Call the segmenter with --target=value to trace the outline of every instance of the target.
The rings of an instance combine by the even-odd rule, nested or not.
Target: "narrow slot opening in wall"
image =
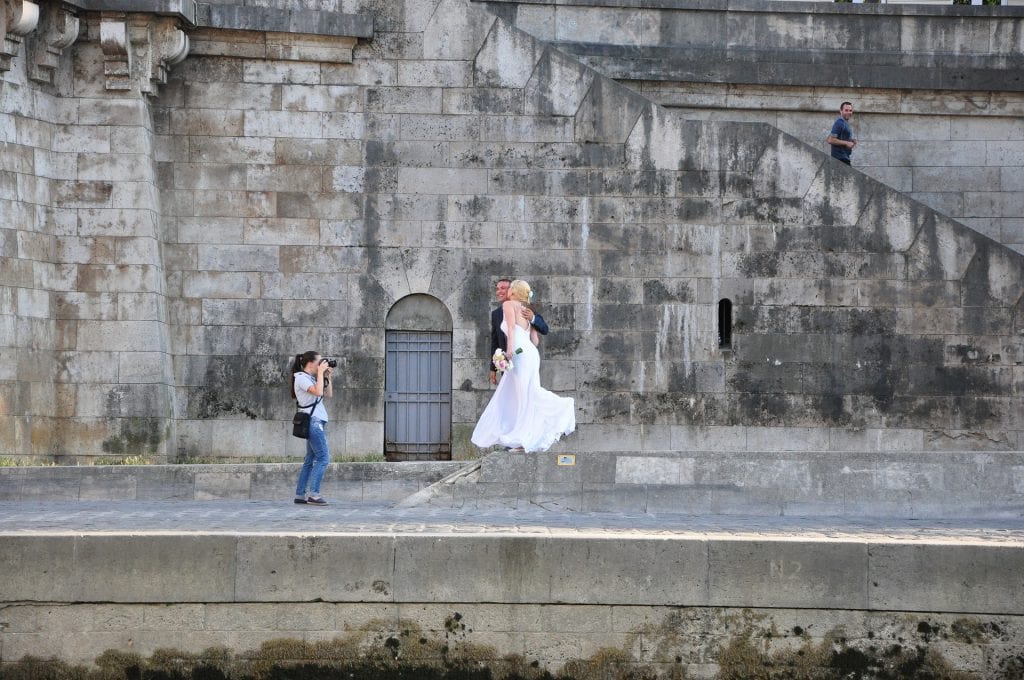
[[[731,349],[732,345],[732,302],[728,299],[721,299],[718,304],[718,345],[720,349]]]

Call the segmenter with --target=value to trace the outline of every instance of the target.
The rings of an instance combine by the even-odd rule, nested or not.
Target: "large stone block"
[[[8,537],[0,554],[8,573],[35,573],[27,565],[35,563],[32,558],[36,551],[45,550],[52,556],[67,552],[66,557],[56,562],[44,560],[53,576],[41,580],[33,576],[36,589],[16,580],[8,579],[2,588],[5,600],[30,599],[63,602],[87,601],[128,602],[230,601],[233,597],[235,574],[235,539],[231,537],[193,537],[186,548],[180,537],[145,537],[85,536],[72,539],[61,536],[42,538]],[[174,573],[191,573],[195,578],[184,580],[166,577]]]
[[[442,112],[442,89],[438,87],[426,87],[419,85],[369,88],[366,94],[366,110],[377,112],[415,114],[437,114]]]
[[[216,104],[217,108],[182,109],[175,109],[170,112],[169,129],[170,133],[174,135],[207,136],[242,136],[244,132],[244,111],[238,110],[222,109],[226,102],[218,100]]]
[[[745,606],[775,606],[782,603],[830,607],[865,607],[869,600],[867,577],[869,561],[869,550],[863,545],[835,542],[830,545],[825,543],[783,542],[772,543],[713,541],[708,544],[709,562],[709,601],[725,607],[740,602]]]
[[[1010,547],[994,546],[945,546],[924,544],[891,546],[881,545],[870,546],[868,596],[872,608],[896,610],[983,612],[1009,614],[1019,614],[1022,608],[1020,600],[1015,594],[1021,589],[1021,568],[1019,552]],[[922,573],[928,573],[930,578],[920,578]]]
[[[423,30],[423,56],[428,59],[471,60],[476,54],[496,20],[494,16],[479,7],[467,5],[459,0],[441,0]]]
[[[510,116],[490,116],[483,119],[479,138],[485,142],[523,142],[548,143],[569,142],[573,141],[573,122],[571,118],[556,117]]]
[[[166,351],[164,324],[157,321],[117,321],[83,320],[78,323],[77,350],[86,351]]]
[[[202,270],[239,271],[276,271],[279,266],[279,250],[276,246],[218,245],[201,245],[198,250],[198,268]]]
[[[204,82],[197,79],[189,79],[185,89],[185,106],[187,111],[199,113],[206,111],[220,109],[273,109],[276,85],[234,82],[224,80]]]
[[[264,325],[277,326],[281,324],[282,304],[279,300],[245,300],[223,299],[204,299],[202,305],[203,323],[207,325],[245,325],[250,324],[258,326]]]
[[[434,169],[400,168],[398,172],[398,185],[400,193],[417,194],[423,193],[436,194],[486,194],[488,183],[487,171],[474,169]]]
[[[609,79],[598,77],[593,82],[575,114],[575,138],[576,142],[621,143],[626,141],[640,116],[649,107],[649,101]]]
[[[526,85],[544,48],[542,44],[524,32],[503,21],[496,21],[483,45],[477,53],[474,63],[474,79],[476,85],[487,87],[521,88]]]
[[[956,280],[961,278],[975,254],[977,248],[976,241],[978,237],[955,222],[947,218],[935,215],[926,217],[926,222],[920,229],[913,244],[908,250],[908,270],[909,278],[931,280],[935,279]]]
[[[297,602],[322,601],[347,602],[389,602],[395,600],[401,586],[399,580],[406,578],[397,564],[395,538],[377,536],[311,537],[254,536],[237,539],[237,591],[234,598],[243,601],[275,601]]]

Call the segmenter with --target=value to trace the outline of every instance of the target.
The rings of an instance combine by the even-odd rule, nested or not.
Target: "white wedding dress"
[[[559,396],[543,388],[539,379],[539,352],[531,341],[529,330],[516,326],[514,351],[520,349],[522,353],[512,355],[512,369],[502,375],[496,389],[475,428],[471,440],[477,446],[483,448],[499,445],[510,448],[522,447],[528,452],[547,450],[562,436],[575,430],[575,407],[573,398]],[[506,324],[502,320],[501,329],[507,334]]]

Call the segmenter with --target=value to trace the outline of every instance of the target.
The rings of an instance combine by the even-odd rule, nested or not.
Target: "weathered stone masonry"
[[[767,122],[820,149],[840,101],[855,99],[856,168],[1020,252],[1024,247],[1024,193],[1021,182],[1024,159],[1024,88],[1021,40],[1024,11],[1018,8],[954,10],[946,7],[873,5],[852,14],[843,4],[790,2],[631,3],[572,0],[557,3],[499,0],[506,16],[522,29],[573,54],[597,70],[692,118]]]
[[[2,452],[21,455],[279,455],[299,452],[285,425],[290,406],[281,386],[284,358],[310,346],[343,359],[329,430],[336,455],[376,453],[383,449],[383,320],[394,302],[414,292],[436,296],[453,314],[454,454],[469,454],[468,433],[490,393],[481,363],[493,277],[509,273],[531,280],[554,331],[544,342],[544,384],[578,399],[580,430],[567,445],[582,450],[750,449],[755,450],[1020,449],[1021,415],[1021,256],[766,124],[686,120],[512,25],[507,4],[396,1],[321,7],[188,6],[117,15],[84,4],[76,13],[85,30],[52,70],[52,83],[32,79],[38,60],[20,47],[0,85],[3,207]],[[733,302],[732,345],[720,349],[716,313],[721,299]]]

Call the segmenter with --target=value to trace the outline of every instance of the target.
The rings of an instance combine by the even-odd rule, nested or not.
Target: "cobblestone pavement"
[[[404,534],[507,534],[565,536],[643,536],[689,538],[693,539],[731,537],[738,539],[884,542],[891,541],[1004,544],[1024,547],[1024,520],[906,520],[827,518],[700,516],[550,511],[538,507],[523,509],[479,509],[397,508],[371,503],[341,503],[323,507],[300,506],[287,501],[236,501],[134,501],[0,502],[0,535],[80,533],[150,533],[259,534],[273,533],[330,534],[367,533]]]

